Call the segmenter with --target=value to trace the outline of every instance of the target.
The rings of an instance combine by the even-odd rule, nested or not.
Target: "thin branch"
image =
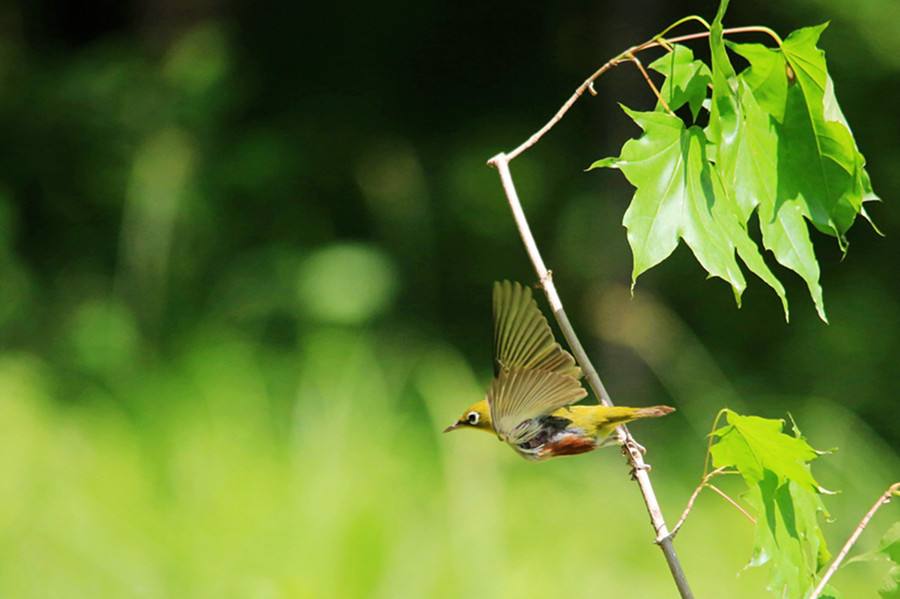
[[[593,82],[607,71],[621,63],[622,61],[621,57],[616,57],[608,61],[599,68],[592,74],[579,86],[568,100],[564,103],[553,117],[540,129],[529,137],[528,139],[506,155],[508,161],[512,160],[534,145],[554,126],[558,123],[579,98],[588,90],[593,90]],[[596,95],[596,91],[591,91],[592,95]]]
[[[744,26],[740,27],[728,28],[723,29],[723,35],[751,33],[763,33],[769,36],[780,48],[783,44],[783,41],[773,29],[763,26]],[[710,31],[705,31],[692,34],[688,34],[670,38],[664,38],[669,43],[676,43],[680,42],[706,38],[710,36]],[[658,46],[661,36],[658,36],[636,47],[636,51],[641,51]]]
[[[739,504],[733,499],[723,491],[716,486],[708,482],[707,486],[722,497],[744,515],[751,523],[756,524],[756,519],[750,514]]]
[[[727,467],[721,467],[704,475],[700,482],[692,493],[685,508],[676,524],[671,531],[670,536],[674,537],[679,531],[691,511],[696,500],[703,489],[707,487],[711,488],[718,493],[723,496],[733,505],[746,517],[755,524],[755,519],[739,505],[726,495],[721,490],[710,483],[711,479],[719,475],[736,474],[740,474],[737,471],[727,470]]]
[[[686,506],[679,519],[669,534],[674,537],[683,525],[702,489],[706,486],[710,479],[726,470],[724,466],[703,476],[700,482],[694,490],[689,499]]]
[[[710,32],[706,31],[664,39],[658,36],[641,44],[629,48],[605,63],[587,78],[573,93],[547,123],[516,148],[505,154],[506,160],[511,161],[532,147],[551,129],[560,121],[576,101],[587,92],[596,95],[593,85],[595,80],[612,68],[628,60],[628,54],[634,55],[645,50],[656,47],[665,47],[669,44],[705,38],[709,38]],[[780,47],[783,41],[774,31],[769,28],[761,26],[746,26],[724,29],[723,35],[747,33],[765,33],[773,38]]]
[[[893,495],[900,495],[900,482],[897,482],[887,489],[878,499],[870,509],[864,516],[845,543],[841,550],[829,566],[810,596],[810,599],[817,599],[824,590],[828,582],[837,570],[844,559],[863,531],[869,523],[877,511],[885,504],[891,501]]]
[[[668,113],[674,116],[673,112],[650,77],[640,60],[632,53],[629,53],[628,58],[630,61],[634,63],[643,76],[646,82],[660,103]]]
[[[710,483],[711,479],[717,476],[725,474],[739,474],[739,472],[731,470],[724,466],[710,471],[711,461],[711,450],[714,434],[717,429],[720,419],[727,413],[727,408],[724,408],[719,411],[714,419],[708,438],[707,450],[704,459],[704,473],[700,482],[690,497],[686,507],[671,533],[672,537],[676,534],[683,524],[690,512],[697,497],[704,487],[708,487],[721,496],[738,510],[755,525],[756,520],[741,506],[729,496],[716,486]]]
[[[595,395],[603,405],[611,406],[612,402],[606,389],[587,355],[568,318],[554,284],[552,277],[545,264],[534,239],[517,194],[509,168],[510,157],[502,153],[490,159],[489,164],[497,168],[505,194],[524,245],[562,333],[574,355]],[[648,474],[649,466],[644,462],[642,452],[626,427],[620,425],[615,432],[616,438],[621,443],[631,465],[633,477],[639,486],[656,535],[656,541],[664,555],[682,599],[694,599],[679,561]],[[590,80],[581,86],[587,89]]]
[[[653,38],[657,40],[663,38],[670,31],[685,23],[693,21],[699,22],[708,32],[711,28],[710,24],[703,18],[697,15],[688,15],[671,24]]]

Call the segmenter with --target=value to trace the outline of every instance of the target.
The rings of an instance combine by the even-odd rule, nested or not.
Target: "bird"
[[[618,439],[610,434],[619,426],[638,419],[664,416],[674,411],[671,406],[661,405],[641,408],[597,405],[572,405],[588,395],[581,383],[582,372],[571,354],[561,347],[527,286],[505,280],[493,285],[493,324],[494,376],[484,398],[468,407],[458,419],[443,431],[474,429],[493,433],[523,457],[532,461],[542,461],[555,457],[581,454],[606,446],[618,444]]]

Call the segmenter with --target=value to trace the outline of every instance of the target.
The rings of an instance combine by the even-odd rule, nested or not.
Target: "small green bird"
[[[467,427],[494,433],[527,460],[542,460],[558,456],[581,454],[616,442],[609,436],[616,427],[636,419],[662,416],[673,412],[674,408],[662,405],[644,408],[610,407],[599,405],[571,405],[588,395],[580,382],[582,374],[573,357],[556,342],[547,321],[532,297],[531,290],[518,283],[495,282],[493,291],[494,351],[494,376],[485,399],[470,406],[455,423],[446,428],[445,432]]]

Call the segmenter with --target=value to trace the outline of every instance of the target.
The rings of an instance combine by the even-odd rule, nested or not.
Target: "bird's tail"
[[[634,413],[634,418],[651,418],[665,416],[675,411],[674,407],[663,405],[658,405],[649,407],[636,409]]]

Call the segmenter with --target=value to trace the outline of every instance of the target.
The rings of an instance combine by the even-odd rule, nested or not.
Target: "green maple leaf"
[[[795,271],[805,280],[819,316],[827,322],[822,291],[819,281],[819,269],[804,217],[804,209],[795,201],[777,203],[778,171],[778,136],[761,102],[765,100],[770,110],[778,109],[787,81],[783,65],[780,71],[775,61],[760,60],[760,64],[749,68],[749,78],[737,77],[728,57],[723,40],[721,18],[728,2],[724,2],[713,23],[710,38],[713,86],[710,120],[707,130],[711,141],[717,146],[715,167],[722,178],[725,188],[731,190],[741,210],[744,224],[758,206],[763,244],[782,265]],[[769,278],[760,274],[781,298],[787,318],[788,312],[784,288],[772,274]],[[750,54],[768,52],[763,46],[753,45]],[[761,92],[759,102],[753,91],[754,87]]]
[[[776,597],[802,598],[816,585],[816,573],[829,562],[830,556],[819,523],[819,513],[827,515],[820,496],[816,492],[791,481],[779,485],[770,473],[760,484],[750,489],[745,497],[758,519],[754,537],[754,546],[748,567],[769,566],[769,578],[767,587]]]
[[[788,435],[783,432],[784,421],[780,419],[769,419],[753,416],[743,416],[727,409],[725,413],[728,424],[712,433],[717,439],[711,450],[714,466],[719,467],[734,467],[740,471],[748,485],[760,484],[767,471],[775,475],[779,484],[789,480],[817,490],[818,485],[812,476],[808,464],[819,455],[802,437]]]
[[[768,118],[755,101],[746,83],[739,81],[729,60],[724,46],[721,20],[728,1],[722,3],[712,26],[710,38],[713,90],[707,135],[716,147],[715,169],[723,183],[723,189],[732,195],[740,211],[740,222],[744,228],[755,208],[762,203],[770,207],[774,205],[775,196],[776,166],[774,158],[777,139],[769,126]],[[745,260],[750,268],[774,289],[781,300],[787,320],[789,316],[786,294],[783,286],[769,269],[757,251],[753,261]],[[763,226],[763,240],[766,247],[772,249],[771,231]],[[817,306],[821,305],[821,289],[819,289]],[[817,265],[814,261],[816,282],[818,277]],[[762,208],[761,215],[768,212],[767,208]]]
[[[708,85],[712,82],[709,67],[700,60],[695,60],[691,49],[684,45],[674,44],[670,52],[651,63],[648,67],[666,77],[665,81],[660,89],[660,94],[666,101],[671,110],[676,110],[685,104],[689,106],[695,121],[703,102],[707,95]],[[659,105],[657,109],[663,108]]]
[[[828,74],[824,53],[816,45],[827,24],[798,30],[786,38],[780,51],[753,44],[728,44],[730,48],[745,58],[751,66],[739,75],[750,87],[759,104],[777,122],[778,148],[778,203],[794,201],[803,209],[804,215],[821,231],[836,236],[842,248],[846,247],[845,234],[860,212],[864,201],[876,199],[865,167],[865,159],[858,149],[846,120],[836,100],[833,82]]]
[[[845,233],[859,212],[868,219],[862,202],[877,200],[864,167],[865,159],[859,151],[835,96],[833,82],[828,75],[823,52],[815,46],[825,25],[797,30],[786,39],[781,52],[756,44],[727,44],[731,49],[745,58],[751,65],[738,76],[749,129],[770,128],[768,139],[755,138],[758,143],[754,153],[761,160],[767,160],[766,175],[758,177],[752,194],[758,201],[763,243],[782,265],[793,270],[805,280],[820,317],[827,322],[819,277],[819,269],[806,225],[808,219],[819,229],[836,236],[842,248],[846,247]],[[748,130],[743,136],[749,145],[754,138]],[[753,185],[754,178],[742,176],[741,180]]]
[[[748,84],[761,108],[778,122],[783,122],[787,94],[788,82],[784,60],[780,53],[758,43],[737,43],[725,41],[727,47],[747,60],[749,65],[741,74],[741,78]]]
[[[708,155],[709,143],[703,131],[695,126],[686,128],[680,118],[661,112],[640,112],[622,108],[645,132],[640,138],[626,142],[619,157],[599,160],[589,168],[619,168],[637,189],[623,220],[633,255],[632,288],[639,275],[666,259],[677,246],[679,239],[683,239],[700,263],[712,276],[723,279],[732,286],[738,305],[746,283],[735,256],[735,252],[751,270],[783,293],[777,280],[765,264],[756,245],[749,236],[739,208],[717,174],[712,170]]]
[[[607,167],[620,169],[637,189],[623,220],[633,257],[632,288],[638,276],[668,257],[677,246],[679,239],[683,239],[691,249],[697,259],[711,275],[721,278],[733,287],[737,299],[747,285],[735,258],[735,248],[711,207],[716,204],[715,192],[705,153],[708,144],[702,131],[697,127],[686,128],[681,119],[662,112],[637,112],[624,107],[625,112],[645,131],[641,138],[627,142],[618,158],[608,158],[595,162],[590,168]]]
[[[824,97],[828,78],[823,52],[815,46],[826,25],[795,30],[785,41],[781,51],[796,77],[796,85],[789,85],[783,125],[780,138],[780,171],[790,176],[779,179],[780,195],[785,198],[802,197],[808,207],[813,224],[823,232],[832,233],[846,246],[844,234],[852,224],[862,205],[862,190],[860,186],[859,157],[850,131],[843,123],[826,118]]]
[[[748,487],[744,497],[756,515],[754,546],[748,567],[768,566],[770,570],[768,588],[779,597],[802,597],[816,584],[816,574],[829,560],[830,556],[819,522],[820,514],[827,515],[821,496],[822,489],[811,474],[810,463],[819,455],[796,430],[794,435],[783,433],[784,421],[741,415],[726,409],[727,424],[712,433],[715,440],[710,450],[714,466],[738,470]]]
[[[711,277],[720,277],[732,285],[738,302],[746,284],[733,254],[776,292],[788,317],[788,305],[784,287],[769,267],[748,232],[748,220],[757,213],[763,245],[781,265],[797,273],[804,280],[820,318],[827,323],[819,269],[808,225],[837,238],[840,247],[846,251],[846,232],[859,214],[871,222],[863,203],[877,200],[864,161],[837,101],[823,53],[816,45],[824,26],[801,29],[791,34],[777,50],[758,44],[726,44],[723,39],[722,18],[729,2],[723,0],[710,30],[711,70],[698,60],[688,48],[678,45],[649,66],[666,77],[660,93],[672,111],[688,104],[695,120],[711,86],[709,125],[703,130],[687,126],[657,103],[656,114],[625,110],[644,131],[639,139],[625,142],[619,157],[597,160],[590,168],[604,167],[619,168],[637,189],[624,218],[633,255],[632,289],[638,276],[667,258],[682,238]],[[729,59],[726,47],[744,57],[750,65],[738,74]]]

